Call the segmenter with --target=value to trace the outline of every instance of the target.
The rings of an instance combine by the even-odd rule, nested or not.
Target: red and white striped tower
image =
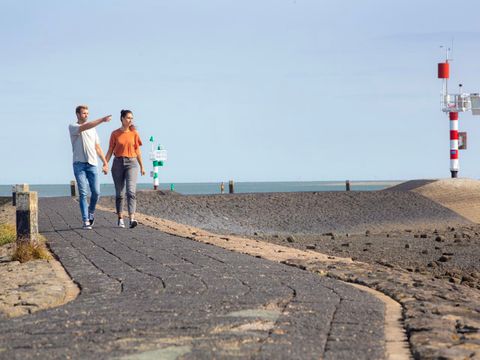
[[[459,167],[459,150],[466,150],[466,132],[459,132],[459,126],[458,122],[459,116],[459,112],[464,112],[471,111],[473,115],[480,115],[480,93],[466,93],[462,91],[462,84],[459,84],[459,93],[448,94],[448,81],[450,73],[449,54],[450,49],[446,47],[446,58],[444,62],[438,64],[438,78],[443,80],[443,86],[441,98],[441,108],[443,112],[448,113],[450,126],[450,170],[452,178],[457,178]],[[459,142],[461,146],[459,148]]]
[[[450,125],[450,169],[452,178],[456,178],[458,173],[459,167],[458,144],[458,112],[456,112],[454,108],[451,109],[447,107],[450,102],[450,97],[448,93],[448,82],[450,70],[449,66],[448,57],[448,53],[449,49],[447,49],[446,58],[445,62],[441,63],[438,63],[438,78],[443,79],[442,100],[442,104],[446,104],[446,108],[442,110],[449,113]]]
[[[450,169],[452,178],[456,178],[458,173],[459,167],[459,160],[458,153],[459,155],[458,145],[459,141],[458,130],[458,112],[449,112],[450,126]]]

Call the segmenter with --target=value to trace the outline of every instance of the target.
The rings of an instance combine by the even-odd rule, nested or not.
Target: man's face
[[[75,114],[77,115],[78,122],[82,123],[86,121],[87,121],[88,115],[89,114],[88,109],[81,109],[79,113]]]

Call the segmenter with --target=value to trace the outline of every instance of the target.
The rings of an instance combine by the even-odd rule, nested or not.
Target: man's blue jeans
[[[98,175],[97,166],[92,165],[88,163],[78,162],[74,162],[73,165],[74,174],[77,182],[79,194],[79,201],[82,218],[84,222],[88,220],[88,213],[93,214],[100,194],[100,188],[98,179]],[[90,204],[87,203],[88,187],[90,188],[91,196],[90,200]]]

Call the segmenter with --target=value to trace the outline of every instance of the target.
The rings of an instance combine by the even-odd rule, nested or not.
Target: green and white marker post
[[[155,150],[154,141],[154,137],[152,136],[150,137],[151,147],[150,160],[154,161],[153,162],[153,170],[151,173],[151,177],[153,177],[153,186],[154,190],[157,190],[159,185],[159,181],[158,172],[160,166],[164,166],[164,161],[168,160],[167,159],[167,151],[160,145],[158,145],[157,150]]]

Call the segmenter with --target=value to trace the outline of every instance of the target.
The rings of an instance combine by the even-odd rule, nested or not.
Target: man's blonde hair
[[[88,110],[88,106],[86,105],[80,105],[76,107],[76,113],[78,114],[83,110]]]

